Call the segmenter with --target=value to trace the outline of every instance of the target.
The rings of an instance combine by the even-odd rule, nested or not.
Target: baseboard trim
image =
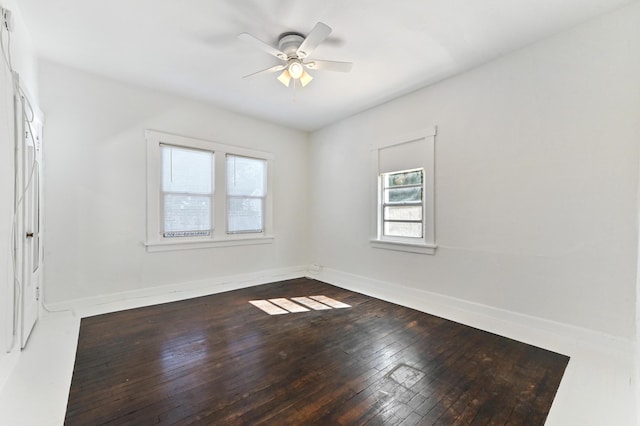
[[[590,346],[624,356],[633,357],[637,350],[636,343],[630,340],[592,330],[493,307],[428,291],[403,286],[395,283],[378,280],[330,268],[312,269],[307,264],[293,267],[274,269],[202,280],[178,283],[50,304],[46,308],[55,311],[70,310],[82,318],[96,315],[209,295],[277,281],[298,278],[305,276],[351,290],[497,334],[571,356],[575,345]]]
[[[510,338],[570,356],[576,350],[576,345],[592,347],[629,358],[635,355],[635,343],[631,340],[588,329],[497,308],[423,290],[403,286],[325,267],[316,273],[309,273],[308,277],[414,309]]]
[[[188,299],[284,280],[303,277],[307,274],[308,266],[305,265],[218,277],[209,279],[177,283],[134,290],[86,298],[82,298],[56,303],[49,303],[45,309],[52,311],[72,311],[81,318],[113,312]]]

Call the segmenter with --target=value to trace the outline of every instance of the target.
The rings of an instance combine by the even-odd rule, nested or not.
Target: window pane
[[[229,155],[227,157],[227,195],[254,196],[261,197],[265,196],[266,190],[266,160]]]
[[[184,148],[180,148],[167,145],[161,145],[162,161],[162,192],[169,192],[207,194],[211,193],[212,182],[213,152]]]
[[[263,229],[263,198],[228,197],[227,201],[228,233],[248,232],[261,232]]]
[[[384,220],[417,220],[422,221],[422,206],[396,206],[392,207],[384,207]]]
[[[164,227],[163,234],[165,237],[188,236],[199,236],[210,235],[211,225],[211,198],[207,196],[179,195],[166,194],[164,197]]]
[[[423,183],[423,170],[418,170],[416,171],[400,173],[394,173],[386,175],[387,179],[386,186],[388,187],[408,185],[417,185]]]
[[[422,187],[413,187],[409,188],[390,188],[384,190],[384,203],[397,203],[414,202],[418,202],[422,201]]]
[[[422,223],[384,222],[384,235],[388,236],[409,237],[422,238]]]

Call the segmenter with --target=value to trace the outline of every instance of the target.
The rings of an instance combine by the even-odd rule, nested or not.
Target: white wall
[[[214,279],[218,277],[291,267],[308,264],[308,137],[306,133],[288,129],[181,98],[119,83],[48,62],[40,62],[41,106],[47,117],[44,179],[46,183],[45,294],[48,303],[88,298],[165,285]],[[155,253],[147,253],[143,244],[145,237],[145,194],[146,158],[144,129],[151,129],[270,152],[275,155],[274,194],[274,244],[201,249]]]
[[[640,6],[629,7],[455,77],[332,125],[311,135],[311,185],[312,261],[331,269],[537,317],[596,330],[630,339],[634,339],[637,233],[638,144],[640,140]],[[374,249],[368,243],[371,212],[370,149],[382,141],[437,124],[436,146],[436,256],[431,256]]]
[[[629,338],[634,336],[637,236],[638,137],[639,11],[637,4],[453,78],[358,115],[313,134],[311,149],[308,153],[305,134],[176,97],[110,81],[47,62],[41,64],[42,107],[46,115],[46,298],[51,303],[247,272],[313,263],[343,271]],[[276,215],[277,239],[274,245],[147,254],[144,249],[144,128],[149,128],[275,152],[279,171],[276,177]],[[369,149],[378,142],[434,124],[440,129],[436,142],[436,234],[439,250],[434,257],[372,249],[368,244],[370,211]],[[308,240],[307,206],[311,206],[311,236]],[[310,166],[310,192],[306,186]]]
[[[13,197],[14,183],[14,134],[13,87],[10,72],[0,58],[0,239],[0,388],[12,368],[8,364],[10,356],[7,351],[16,354],[19,338],[13,339],[14,294],[13,287],[13,272],[11,256],[11,232],[14,201]],[[11,35],[11,48],[13,69],[19,73],[21,86],[35,97],[38,91],[37,80],[36,57],[32,42],[19,10],[14,0],[3,0],[0,4],[13,13],[15,28]],[[6,31],[3,35],[6,43]]]

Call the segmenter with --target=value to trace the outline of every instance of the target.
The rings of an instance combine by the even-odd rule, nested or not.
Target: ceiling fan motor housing
[[[349,72],[353,64],[346,62],[319,60],[313,60],[305,62],[313,53],[315,49],[325,40],[332,31],[330,27],[322,22],[318,22],[307,36],[297,32],[287,32],[280,34],[276,47],[257,38],[248,33],[239,34],[239,38],[252,44],[267,53],[280,59],[283,63],[244,77],[250,77],[262,74],[280,72],[278,79],[287,87],[291,79],[299,80],[304,88],[313,78],[304,69]]]
[[[282,34],[279,38],[278,43],[278,47],[280,51],[284,52],[287,56],[287,58],[280,58],[285,60],[293,58],[302,58],[306,56],[306,52],[296,52],[304,40],[304,36],[299,33],[289,32]]]

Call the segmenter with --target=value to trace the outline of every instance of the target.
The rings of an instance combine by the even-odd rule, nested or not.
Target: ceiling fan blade
[[[329,26],[321,22],[318,22],[304,40],[297,50],[296,53],[299,58],[304,58],[309,56],[315,49],[318,45],[328,37],[332,30]]]
[[[281,71],[286,68],[286,64],[281,64],[283,65],[278,65],[247,75],[242,78],[249,78],[264,74],[270,73],[274,73],[280,71]]]
[[[287,55],[283,52],[276,48],[258,39],[252,35],[247,33],[242,33],[237,36],[242,40],[252,44],[262,50],[269,54],[274,56],[282,60],[287,60]]]
[[[312,60],[304,64],[308,69],[317,70],[329,71],[344,72],[350,72],[353,66],[353,63],[349,62],[327,61],[325,60]]]

